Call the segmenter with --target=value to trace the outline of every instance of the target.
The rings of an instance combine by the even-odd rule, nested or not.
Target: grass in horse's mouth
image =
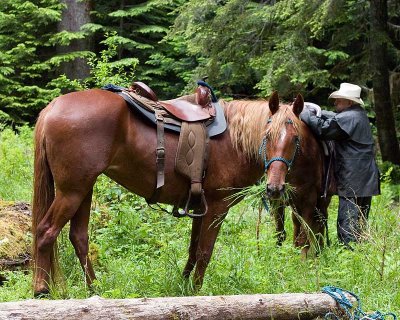
[[[269,202],[272,210],[275,203],[279,203],[280,206],[283,203],[288,204],[290,198],[294,195],[296,191],[294,187],[288,183],[285,183],[285,190],[280,200],[269,201],[266,195],[266,179],[264,176],[257,184],[242,188],[225,188],[222,190],[236,190],[238,191],[223,199],[226,201],[228,201],[232,204],[237,202],[243,199],[252,207],[257,207],[262,206],[264,201]]]

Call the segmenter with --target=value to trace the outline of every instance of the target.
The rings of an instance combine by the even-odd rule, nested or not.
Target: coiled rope
[[[383,313],[379,311],[369,314],[363,311],[361,306],[361,302],[358,296],[351,292],[337,287],[331,286],[326,286],[322,288],[322,292],[327,294],[331,296],[339,305],[343,309],[350,320],[384,320],[390,317],[394,320],[398,320],[395,314],[391,312]],[[329,319],[340,320],[341,318],[337,315],[332,312],[330,312],[325,315],[324,319]],[[350,300],[346,297],[345,293],[346,293],[355,298],[357,302],[357,306],[353,306]]]

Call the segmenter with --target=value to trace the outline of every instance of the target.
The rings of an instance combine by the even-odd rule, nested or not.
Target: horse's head
[[[279,97],[276,91],[271,96],[269,100],[270,117],[267,121],[266,132],[262,146],[264,161],[265,171],[267,175],[267,179],[266,192],[268,197],[272,199],[278,199],[284,194],[285,188],[285,179],[287,174],[291,168],[300,149],[299,127],[301,122],[299,118],[299,115],[303,109],[304,103],[302,95],[298,95],[294,102],[291,106],[279,104]]]

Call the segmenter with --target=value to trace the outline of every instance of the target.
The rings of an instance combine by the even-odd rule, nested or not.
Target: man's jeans
[[[342,243],[347,244],[351,242],[359,241],[361,234],[363,225],[367,222],[371,204],[372,197],[355,197],[349,198],[339,196],[339,203],[337,225],[337,230],[339,241]]]

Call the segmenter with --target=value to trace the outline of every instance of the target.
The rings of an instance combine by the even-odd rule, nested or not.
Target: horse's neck
[[[300,141],[300,156],[306,159],[307,162],[317,163],[324,157],[324,153],[321,142],[317,138],[308,128],[305,124],[301,124],[305,127],[300,130],[301,134],[299,135]]]

